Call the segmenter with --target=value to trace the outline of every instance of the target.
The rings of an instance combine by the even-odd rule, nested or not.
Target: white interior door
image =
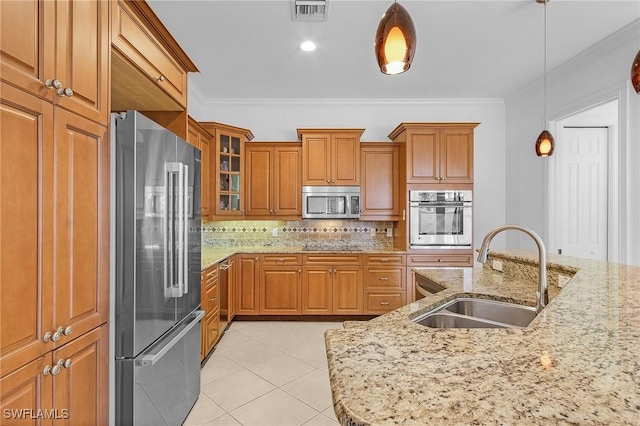
[[[556,142],[556,182],[550,182],[556,187],[557,247],[562,254],[591,259],[608,260],[608,128],[562,127]]]

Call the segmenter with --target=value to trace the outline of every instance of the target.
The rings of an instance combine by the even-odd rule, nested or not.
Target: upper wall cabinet
[[[395,142],[402,142],[406,144],[406,183],[473,183],[473,129],[480,123],[402,123],[388,137]]]
[[[267,143],[262,142],[247,144],[245,152],[246,166],[246,210],[245,217],[255,219],[277,219],[300,220],[302,216],[302,209],[301,198],[302,194],[301,183],[301,148],[299,143],[286,142],[282,143]]]
[[[361,203],[360,220],[375,220],[398,221],[400,209],[399,198],[399,144],[370,142],[361,144]]]
[[[192,117],[188,117],[188,121],[187,142],[201,151],[201,215],[203,220],[207,219],[211,213],[210,204],[212,195],[211,190],[211,148],[214,144],[214,136],[205,129]]]
[[[211,200],[215,204],[209,208],[219,219],[231,216],[243,216],[245,212],[244,185],[245,170],[244,157],[245,143],[252,140],[254,136],[250,130],[213,122],[201,122],[200,124],[209,132],[215,136],[215,148],[211,151],[212,170],[214,170],[214,178],[210,181],[214,185],[211,193],[216,194]]]
[[[0,76],[2,80],[99,123],[107,123],[109,111],[108,101],[109,65],[109,3],[104,1],[59,0],[53,1],[23,0],[25,1],[0,1],[0,25],[2,29],[0,60]]]
[[[322,186],[333,185],[360,185],[360,138],[365,129],[297,129],[298,135],[302,142],[302,185]]]
[[[147,4],[143,1],[116,0],[112,2],[112,93],[112,110],[117,111],[132,109],[147,111],[179,111],[187,109],[187,72],[198,72],[197,68],[180,47]]]

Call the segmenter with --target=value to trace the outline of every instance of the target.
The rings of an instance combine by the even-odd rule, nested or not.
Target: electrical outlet
[[[375,228],[371,228],[370,231],[370,235],[375,237],[376,235],[376,230]]]
[[[277,237],[278,235],[279,228],[278,230],[278,228],[274,228],[272,231],[272,236]]]
[[[393,228],[386,228],[386,233],[387,237],[393,237]]]
[[[492,263],[492,267],[494,270],[502,272],[503,270],[503,265],[502,261],[497,260],[493,260]]]
[[[561,288],[565,287],[567,284],[571,279],[571,277],[563,275],[558,275],[558,287]]]

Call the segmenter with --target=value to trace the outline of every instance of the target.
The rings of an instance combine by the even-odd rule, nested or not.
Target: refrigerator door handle
[[[182,163],[168,162],[165,165],[165,182],[164,186],[165,198],[165,210],[163,216],[164,254],[164,292],[165,298],[177,297],[181,297],[181,286],[180,282],[182,278],[181,274],[182,258],[179,258],[178,267],[178,277],[176,277],[176,252],[180,247],[180,240],[176,241],[176,215],[178,220],[180,219],[181,204],[179,202],[177,208],[178,212],[176,212],[176,195],[174,190],[176,177],[178,174],[178,183],[180,184],[181,169]],[[178,199],[182,190],[179,184],[178,189]],[[182,227],[177,230],[180,237]]]
[[[189,173],[188,166],[184,164],[181,164],[180,171],[181,169],[179,186],[180,190],[179,201],[181,209],[181,219],[179,222],[180,229],[179,230],[180,242],[179,265],[180,295],[181,296],[188,293],[189,268],[188,263],[189,258],[188,245],[188,191]]]
[[[196,310],[191,313],[187,319],[179,326],[178,326],[144,352],[135,358],[135,367],[145,367],[152,366],[155,364],[194,327],[198,324],[205,314],[205,311],[201,310]]]

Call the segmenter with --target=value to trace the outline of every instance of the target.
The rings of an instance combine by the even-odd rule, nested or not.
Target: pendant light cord
[[[544,0],[544,119],[543,128],[546,129],[547,127],[547,4],[549,0]]]

